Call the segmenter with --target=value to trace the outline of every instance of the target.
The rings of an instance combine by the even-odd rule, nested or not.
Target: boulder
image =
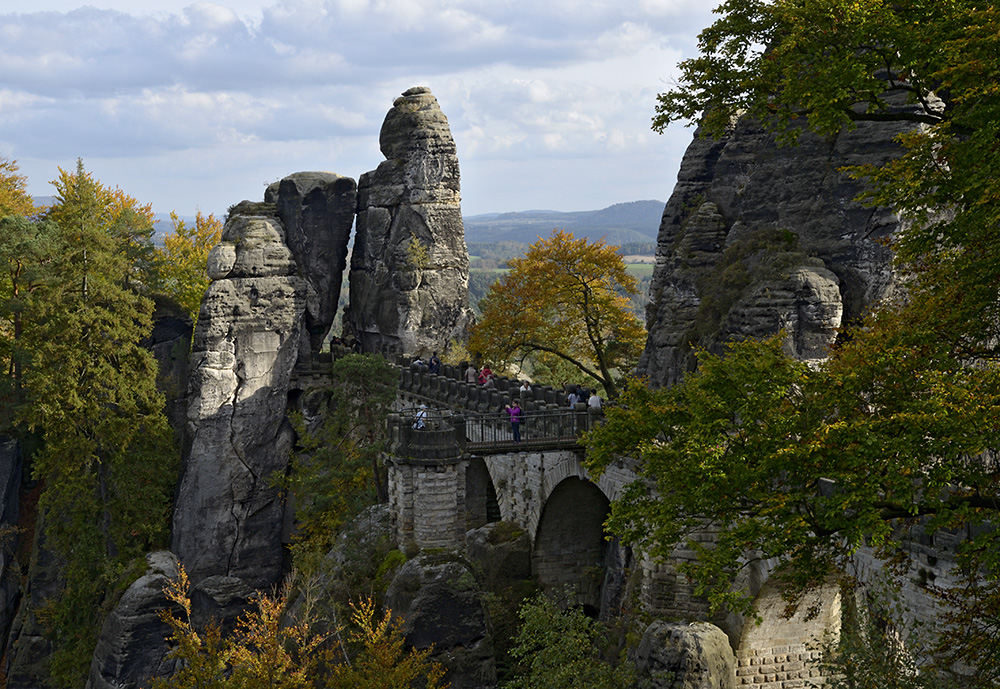
[[[183,617],[182,609],[166,597],[164,590],[179,574],[178,561],[171,552],[162,551],[149,554],[146,558],[147,568],[144,574],[129,587],[104,622],[92,661],[86,689],[136,689],[149,686],[151,679],[172,675],[176,661],[169,656],[171,628],[160,618],[161,611],[172,609],[176,615]]]
[[[204,629],[211,625],[218,625],[225,634],[230,634],[236,627],[239,619],[247,613],[255,610],[253,590],[238,578],[219,575],[215,575],[204,578],[191,589],[191,612],[193,625],[198,629]]]
[[[202,303],[192,346],[188,397],[187,440],[173,518],[172,547],[195,584],[210,575],[234,576],[255,588],[270,587],[281,579],[284,561],[282,531],[285,506],[279,480],[286,473],[294,434],[285,414],[290,376],[299,355],[308,288],[284,239],[284,227],[273,215],[273,205],[242,203],[233,209],[223,231],[222,242],[212,250],[209,261],[211,282]]]
[[[531,543],[527,533],[508,522],[493,522],[479,528],[468,531],[466,535],[466,552],[468,557],[483,573],[484,577],[490,581],[490,587],[531,578]]]
[[[415,86],[398,98],[384,120],[380,136],[380,148],[386,159],[376,170],[363,174],[359,181],[357,231],[351,262],[349,323],[366,351],[390,350],[427,357],[434,351],[444,352],[452,341],[462,337],[473,316],[468,306],[469,265],[460,205],[459,168],[455,145],[447,120],[429,89]]]
[[[758,123],[745,118],[721,139],[695,137],[684,156],[676,185],[662,216],[647,314],[648,339],[637,370],[655,385],[672,385],[695,366],[695,348],[702,347],[719,352],[725,342],[749,336],[762,337],[786,329],[788,351],[804,359],[825,358],[841,324],[856,322],[868,308],[891,292],[893,283],[889,248],[882,242],[900,227],[891,209],[866,207],[854,199],[862,188],[841,171],[842,166],[884,162],[900,152],[894,137],[910,125],[895,123],[860,123],[856,129],[823,139],[803,131],[798,147],[783,147]]]
[[[446,679],[453,689],[467,689],[496,686],[496,670],[492,644],[482,592],[470,567],[455,556],[445,554],[425,555],[409,560],[399,568],[386,593],[386,606],[404,619],[403,630],[408,644],[418,649],[433,648],[432,658],[442,663],[449,670]]]
[[[354,179],[329,172],[297,172],[267,187],[264,202],[274,204],[278,215],[285,229],[285,239],[308,286],[308,293],[304,324],[308,334],[312,355],[318,353],[333,323],[338,306],[342,279],[345,268],[351,230],[354,224],[357,202],[357,185]]]
[[[641,676],[648,677],[654,689],[736,689],[736,661],[727,636],[721,629],[707,622],[681,623],[671,623],[660,620],[652,623],[645,631],[636,652],[636,664]]]

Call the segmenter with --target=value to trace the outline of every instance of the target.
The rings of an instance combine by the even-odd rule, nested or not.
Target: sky
[[[663,136],[649,129],[657,95],[677,79],[677,62],[696,53],[697,33],[711,22],[714,3],[703,0],[221,0],[217,2],[151,0],[0,0],[0,155],[16,160],[33,196],[51,195],[58,168],[74,169],[77,158],[106,186],[118,187],[159,213],[222,213],[242,199],[262,200],[266,185],[296,171],[325,170],[356,178],[385,159],[377,148],[380,126],[394,99],[411,86],[429,86],[448,119],[458,149],[464,215],[536,209],[595,210],[616,203],[669,197],[693,129],[673,124]]]

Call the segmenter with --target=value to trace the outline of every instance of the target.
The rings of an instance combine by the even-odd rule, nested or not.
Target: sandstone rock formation
[[[239,578],[214,575],[203,579],[191,590],[191,610],[192,622],[197,629],[203,629],[212,624],[218,625],[225,635],[236,629],[239,618],[255,611],[254,598],[254,591]]]
[[[509,522],[494,522],[466,532],[466,553],[469,559],[480,568],[489,588],[494,588],[531,577],[531,540],[526,532]]]
[[[289,378],[298,356],[308,288],[285,241],[283,225],[273,217],[273,205],[244,203],[234,209],[223,231],[222,242],[211,251],[207,270],[212,281],[203,300],[192,347],[188,415],[188,440],[175,508],[172,546],[195,583],[210,575],[236,576],[255,588],[269,586],[280,580],[283,562],[281,539],[284,505],[277,480],[285,472],[294,435],[285,414]]]
[[[445,678],[454,689],[468,689],[496,686],[496,672],[492,641],[489,630],[482,592],[470,568],[451,554],[430,555],[425,554],[408,561],[400,568],[386,592],[386,606],[403,617],[406,640],[409,645],[422,650],[433,645],[432,658],[442,663],[449,671]]]
[[[17,611],[16,604],[20,587],[20,566],[14,556],[18,548],[18,535],[14,528],[19,520],[19,497],[23,468],[23,458],[20,444],[17,440],[0,435],[0,527],[3,531],[3,547],[0,551],[0,638],[6,638],[6,634]]]
[[[66,583],[62,574],[65,564],[46,544],[44,522],[40,517],[36,524],[28,579],[24,585],[22,597],[8,635],[5,653],[6,661],[4,669],[7,689],[34,689],[51,684],[50,663],[53,650],[53,644],[46,625],[38,614],[39,610],[61,593]]]
[[[277,214],[285,228],[285,240],[307,282],[308,292],[305,321],[312,353],[317,353],[333,323],[339,302],[341,285],[357,203],[357,186],[354,179],[329,172],[297,172],[267,187],[264,200],[275,205]]]
[[[170,649],[170,628],[159,616],[161,611],[173,608],[178,615],[182,614],[179,607],[164,595],[165,586],[178,577],[178,561],[172,553],[161,551],[146,556],[147,571],[127,589],[116,607],[105,621],[94,654],[86,689],[136,689],[148,686],[153,678],[168,676],[173,673],[176,661],[168,656]]]
[[[868,208],[854,200],[861,188],[838,169],[844,166],[885,161],[899,150],[891,139],[906,125],[862,122],[857,129],[824,140],[804,132],[797,147],[780,147],[758,123],[743,119],[723,139],[695,138],[684,156],[677,184],[664,211],[658,238],[657,257],[647,311],[648,341],[638,369],[656,385],[673,384],[694,366],[693,345],[716,350],[727,340],[770,335],[785,327],[789,352],[802,359],[822,359],[835,339],[839,325],[854,322],[891,288],[890,251],[880,242],[897,230],[898,220],[889,210]]]
[[[380,149],[387,159],[374,171],[363,174],[359,181],[357,231],[350,270],[350,325],[366,351],[390,349],[409,354],[429,355],[433,351],[444,351],[450,342],[463,334],[472,314],[468,307],[468,257],[461,215],[458,159],[448,123],[432,93],[426,87],[414,87],[398,98],[384,120],[380,136]]]
[[[641,674],[650,678],[652,686],[658,689],[736,689],[736,666],[735,659],[726,634],[719,628],[707,622],[679,623],[656,621],[649,626],[644,633],[636,653],[636,663]]]

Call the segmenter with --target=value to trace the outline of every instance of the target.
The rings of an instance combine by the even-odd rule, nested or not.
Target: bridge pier
[[[412,419],[399,414],[390,415],[390,445],[384,459],[388,470],[389,499],[395,535],[399,547],[407,552],[433,548],[458,548],[464,546],[466,529],[466,486],[469,457],[462,451],[456,432],[456,418],[429,418],[425,429],[411,429]]]

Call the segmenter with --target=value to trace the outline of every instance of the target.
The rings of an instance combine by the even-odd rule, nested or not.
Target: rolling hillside
[[[563,212],[543,210],[486,214],[464,217],[466,241],[488,243],[506,241],[533,244],[539,236],[548,236],[554,228],[570,231],[577,237],[586,237],[592,240],[604,238],[611,244],[620,244],[636,242],[655,242],[665,202],[654,200],[646,200],[618,204],[596,211]]]

